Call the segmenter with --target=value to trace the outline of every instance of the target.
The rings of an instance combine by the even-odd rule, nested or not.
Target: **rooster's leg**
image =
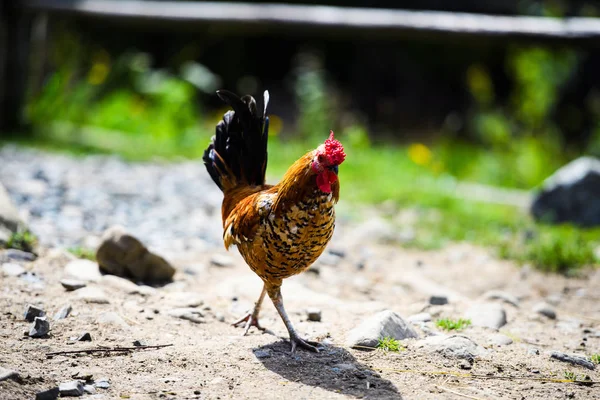
[[[267,291],[264,285],[261,294],[258,300],[255,304],[255,306],[252,312],[248,312],[245,316],[241,318],[232,324],[233,326],[237,326],[244,322],[245,322],[243,335],[245,336],[248,332],[251,326],[253,326],[260,330],[265,331],[265,329],[260,325],[258,321],[258,317],[263,300]]]
[[[291,345],[291,353],[294,354],[297,347],[298,346],[314,352],[319,352],[318,348],[319,344],[318,342],[309,341],[301,338],[295,330],[284,308],[283,301],[280,290],[280,286],[268,287],[268,294],[281,317],[289,333]]]

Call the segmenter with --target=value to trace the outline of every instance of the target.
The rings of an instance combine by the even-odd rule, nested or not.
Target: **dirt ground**
[[[600,272],[590,270],[577,279],[545,274],[491,257],[485,250],[461,243],[433,252],[404,249],[396,245],[372,244],[367,246],[343,240],[354,227],[348,226],[333,238],[329,253],[312,271],[285,281],[282,289],[286,307],[300,334],[326,343],[319,355],[300,350],[291,357],[284,327],[268,299],[263,309],[261,323],[274,333],[263,333],[252,328],[248,336],[241,336],[242,329],[232,327],[229,323],[249,309],[260,293],[261,283],[236,252],[226,253],[232,260],[228,267],[211,264],[215,251],[184,251],[167,255],[178,270],[172,283],[133,294],[130,286],[104,278],[87,286],[100,288],[108,297],[108,304],[89,303],[79,297],[78,291],[67,292],[59,283],[68,257],[58,249],[44,250],[36,261],[22,264],[42,280],[36,284],[21,277],[3,276],[0,285],[0,366],[18,371],[20,379],[0,381],[0,397],[7,399],[35,398],[35,393],[78,378],[92,382],[108,378],[110,386],[83,397],[103,399],[188,399],[330,399],[353,398],[376,399],[546,399],[553,398],[600,399],[600,386],[550,381],[564,379],[565,370],[575,373],[577,377],[600,381],[599,367],[594,371],[551,359],[549,350],[590,355],[600,352]],[[489,344],[495,330],[470,326],[460,332],[487,349],[484,355],[475,359],[472,365],[463,360],[447,358],[420,346],[419,340],[406,340],[401,352],[365,351],[347,348],[344,343],[347,332],[368,316],[388,308],[406,317],[426,310],[435,318],[463,316],[468,307],[489,290],[504,290],[520,299],[518,306],[502,303],[509,322],[499,330],[515,342],[501,346]],[[27,304],[39,305],[51,316],[67,303],[74,309],[68,318],[53,322],[48,338],[31,338],[24,335],[31,325],[22,318]],[[116,353],[71,354],[47,356],[49,352],[101,347],[131,346],[135,339],[149,345],[171,345],[163,348]],[[554,302],[558,317],[554,321],[532,311],[533,305],[545,299]],[[196,308],[196,322],[169,315],[182,306]],[[317,307],[322,311],[322,322],[308,322],[305,309]],[[416,327],[422,338],[438,330],[432,322]],[[430,295],[448,296],[449,305],[429,306]],[[92,342],[74,342],[72,338],[89,331]]]

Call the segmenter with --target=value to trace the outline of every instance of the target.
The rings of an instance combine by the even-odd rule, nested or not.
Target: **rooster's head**
[[[331,193],[331,184],[337,181],[338,167],[344,160],[346,156],[342,144],[334,138],[334,132],[330,130],[330,135],[328,139],[316,149],[311,165],[312,171],[316,173],[317,185],[322,192]]]

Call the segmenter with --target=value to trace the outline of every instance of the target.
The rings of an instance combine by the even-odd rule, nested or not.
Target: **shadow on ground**
[[[323,389],[333,392],[357,398],[390,399],[402,399],[402,396],[391,382],[380,377],[380,375],[367,366],[358,362],[349,352],[342,348],[333,346],[328,346],[322,349],[320,353],[312,353],[299,349],[294,356],[289,354],[290,350],[289,341],[280,341],[275,343],[259,347],[253,350],[256,357],[268,369],[288,380]]]

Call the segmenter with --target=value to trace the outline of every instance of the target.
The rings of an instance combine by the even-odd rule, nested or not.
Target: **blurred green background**
[[[572,273],[582,266],[599,264],[600,230],[538,224],[529,217],[527,198],[554,170],[582,155],[600,156],[600,56],[597,43],[555,39],[433,34],[372,35],[349,31],[263,28],[224,24],[189,27],[148,20],[141,22],[42,13],[33,20],[34,38],[28,52],[26,98],[21,129],[3,131],[1,140],[74,153],[114,153],[131,160],[199,158],[225,109],[213,92],[220,88],[260,97],[264,89],[271,91],[271,122],[268,176],[274,182],[303,152],[318,145],[332,128],[347,149],[348,158],[340,172],[343,204],[380,205],[390,220],[412,233],[399,245],[436,248],[452,241],[465,240],[490,247],[498,255],[552,271]],[[569,16],[597,17],[600,13],[599,1],[381,1],[368,3],[373,7],[562,18]],[[332,5],[367,6],[366,2],[328,2]],[[416,217],[399,220],[400,211],[411,210]],[[487,198],[473,195],[474,187],[489,191]],[[510,193],[506,200],[494,193]]]

